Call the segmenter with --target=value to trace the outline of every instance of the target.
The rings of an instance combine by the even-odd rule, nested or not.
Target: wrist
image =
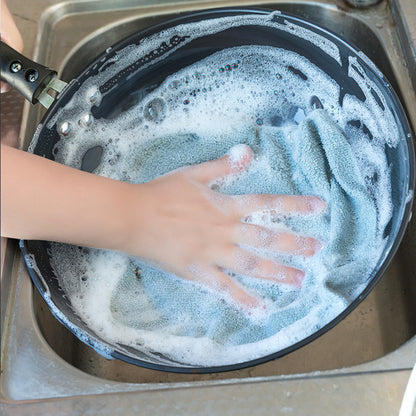
[[[109,215],[113,218],[114,238],[108,243],[111,245],[110,249],[126,253],[136,257],[144,257],[147,255],[146,250],[146,235],[150,220],[151,212],[148,208],[149,204],[145,184],[131,184],[120,182],[118,191],[115,194],[116,202],[115,200],[114,211]]]

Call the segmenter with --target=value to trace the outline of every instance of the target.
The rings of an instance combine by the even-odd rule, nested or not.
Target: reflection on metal
[[[47,110],[50,107],[54,100],[54,97],[49,94],[51,90],[57,92],[55,93],[59,93],[66,87],[67,83],[55,77],[51,79],[51,80],[48,84],[44,89],[37,99]]]
[[[84,127],[88,127],[91,126],[94,120],[92,114],[88,113],[86,114],[84,114],[79,121],[79,124]]]
[[[344,0],[345,2],[351,6],[359,8],[365,8],[373,6],[379,4],[379,3],[384,0]]]
[[[59,132],[65,137],[69,135],[72,129],[72,126],[70,122],[66,122],[66,121],[62,123],[59,129]]]

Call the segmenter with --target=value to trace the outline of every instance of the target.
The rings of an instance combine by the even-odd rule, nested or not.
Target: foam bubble
[[[409,190],[406,196],[406,198],[405,203],[407,204],[411,202],[413,198],[413,191],[411,190]]]
[[[58,111],[47,127],[51,129],[73,119],[71,134],[56,144],[56,160],[80,169],[87,151],[99,146],[103,151],[93,173],[133,183],[143,183],[181,167],[213,159],[228,153],[231,165],[238,168],[245,160],[248,143],[253,152],[249,175],[243,176],[248,188],[238,189],[239,182],[232,180],[219,185],[222,192],[255,190],[260,178],[264,186],[261,193],[275,193],[271,183],[279,172],[292,171],[295,179],[304,174],[294,166],[291,154],[276,162],[266,143],[255,139],[259,128],[266,132],[279,126],[296,156],[297,143],[293,131],[314,109],[323,107],[348,134],[350,147],[357,156],[357,163],[377,207],[377,224],[379,236],[391,217],[390,177],[384,150],[385,145],[394,146],[398,139],[395,121],[375,84],[370,81],[356,59],[349,60],[349,76],[356,81],[366,96],[365,102],[347,94],[340,107],[340,85],[305,58],[289,50],[256,45],[224,49],[169,76],[144,96],[130,95],[132,105],[109,120],[102,118],[87,123],[85,118],[119,82],[118,66],[98,63],[99,73],[84,83],[65,108]],[[275,282],[254,280],[247,276],[229,275],[258,299],[260,306],[249,315],[210,289],[159,271],[145,262],[119,254],[57,244],[51,246],[51,260],[62,287],[80,317],[102,338],[110,344],[120,343],[145,352],[150,357],[160,352],[156,362],[174,360],[190,365],[222,365],[255,359],[292,345],[310,335],[337,316],[362,289],[367,276],[339,296],[324,286],[329,272],[325,265],[326,247],[312,258],[297,258],[274,252],[273,260],[308,271],[301,290]],[[169,29],[142,42],[114,52],[113,61],[118,61],[123,68],[143,68],[171,54],[196,38],[228,28],[244,25],[269,25],[309,40],[340,64],[339,50],[331,41],[271,14],[263,16],[239,16],[179,26],[173,31]],[[291,230],[289,216],[285,216],[276,208],[254,212],[244,220],[276,232]],[[327,241],[330,236],[321,234],[329,214],[324,213],[316,220],[315,237]],[[289,184],[280,193],[301,194],[310,191]],[[368,251],[368,255],[377,260],[381,244]],[[264,257],[273,256],[264,247],[258,251]]]
[[[245,166],[245,160],[249,156],[250,152],[249,147],[246,145],[242,144],[238,144],[238,145],[232,147],[228,153],[229,161],[232,167],[232,169],[237,168],[244,166]]]

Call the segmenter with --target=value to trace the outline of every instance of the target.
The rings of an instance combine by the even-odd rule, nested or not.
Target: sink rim
[[[81,328],[73,322],[70,316],[59,316],[55,313],[57,319],[70,330],[75,325],[82,334],[78,338],[95,349],[103,344],[103,349],[111,348],[110,356],[133,364],[152,369],[182,373],[211,373],[236,370],[264,363],[270,360],[279,358],[311,342],[321,336],[340,322],[368,296],[386,270],[397,250],[403,237],[411,213],[411,203],[404,204],[404,213],[401,208],[402,220],[395,239],[387,253],[381,257],[381,266],[373,274],[367,285],[360,295],[352,302],[337,316],[317,331],[298,342],[283,349],[256,359],[236,364],[206,367],[196,366],[175,366],[168,364],[156,363],[130,356],[127,352],[122,352],[115,349],[87,328]],[[400,101],[388,82],[371,60],[359,54],[372,71],[379,76],[386,87],[386,96],[391,95],[398,105],[396,112],[406,135],[407,147],[410,172],[408,178],[408,188],[411,193],[414,189],[414,165],[409,161],[414,160],[413,143],[407,133],[411,131],[402,109]],[[183,16],[173,19],[167,19],[158,24],[147,29],[141,30],[113,45],[112,50],[117,49],[130,43],[132,38],[138,36],[148,36],[148,34],[157,32],[168,26],[183,22]],[[264,14],[269,12],[261,9],[247,9],[233,7],[204,10],[197,13],[185,14],[185,19],[201,16],[209,16],[225,12],[230,13],[257,13]],[[349,51],[357,54],[357,50],[344,39],[312,23],[307,25],[316,32],[322,33],[332,41],[347,47]],[[45,295],[43,279],[34,268],[29,268],[29,273],[36,286],[51,309],[58,309],[50,297]],[[88,74],[93,66],[102,60],[105,52],[90,63],[78,78]],[[29,243],[22,240],[21,246],[24,259],[30,254]],[[78,49],[73,48],[66,58],[67,66],[71,56],[78,56],[81,47],[86,47],[78,44]],[[305,25],[305,20],[294,16],[293,21]],[[49,118],[49,112],[42,120],[40,124],[47,125]],[[104,26],[98,33],[94,32],[96,38],[106,31]],[[288,17],[285,13],[281,13],[283,17]],[[107,31],[117,26],[113,25]],[[137,19],[143,19],[142,15]],[[119,22],[120,26],[124,22]]]

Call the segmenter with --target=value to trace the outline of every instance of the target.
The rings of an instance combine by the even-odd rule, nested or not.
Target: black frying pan
[[[325,30],[298,18],[282,14],[275,14],[274,19],[284,26],[293,24],[332,42],[340,50],[341,64],[307,38],[294,36],[290,31],[263,26],[249,26],[227,27],[220,31],[198,37],[189,42],[179,36],[172,36],[163,47],[156,45],[154,50],[142,56],[128,66],[119,66],[114,76],[99,86],[103,98],[99,106],[93,107],[94,117],[111,119],[117,111],[127,105],[132,96],[143,97],[168,76],[224,48],[247,45],[263,45],[291,50],[305,57],[328,75],[341,86],[339,100],[341,106],[346,93],[365,101],[365,95],[358,84],[347,74],[349,57],[354,57],[382,93],[399,127],[402,139],[395,149],[386,147],[386,156],[391,169],[394,209],[392,219],[385,233],[387,241],[385,250],[362,293],[338,316],[318,331],[289,347],[255,360],[216,367],[201,367],[175,362],[155,351],[151,355],[124,345],[112,345],[89,328],[73,310],[70,302],[64,295],[50,262],[48,251],[50,243],[43,241],[21,241],[21,248],[27,264],[29,273],[35,285],[57,318],[84,342],[101,352],[107,351],[107,355],[144,367],[177,372],[209,372],[233,370],[258,364],[284,355],[315,339],[327,331],[350,313],[369,293],[383,274],[397,249],[410,216],[411,204],[407,197],[414,188],[414,151],[411,136],[411,131],[400,102],[387,81],[369,60],[344,41]],[[20,91],[32,103],[40,102],[49,107],[42,121],[42,126],[36,133],[31,146],[31,152],[54,160],[53,148],[61,138],[53,121],[54,115],[67,104],[83,83],[109,65],[120,65],[111,61],[116,53],[129,45],[139,45],[142,40],[164,30],[178,25],[237,15],[265,15],[270,11],[247,9],[219,9],[205,11],[160,24],[130,36],[108,50],[87,66],[79,76],[66,85],[55,78],[56,72],[30,61],[2,43],[1,48],[1,78]],[[54,101],[47,93],[51,88],[61,92]]]

